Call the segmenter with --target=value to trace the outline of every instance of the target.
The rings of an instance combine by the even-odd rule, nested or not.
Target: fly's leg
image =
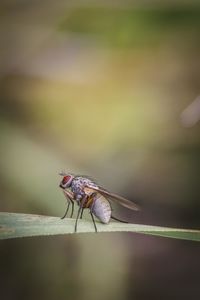
[[[82,208],[81,215],[80,214],[80,219],[82,219],[83,213],[84,208]]]
[[[112,215],[111,214],[111,218],[122,223],[130,223],[128,222],[117,218]]]
[[[98,232],[96,224],[93,213],[93,209],[95,200],[94,200],[90,208],[90,212],[93,223],[95,230],[96,234]]]
[[[72,200],[70,200],[72,205],[72,208],[70,218],[74,217],[73,216],[74,210],[74,201]]]
[[[90,212],[93,223],[95,230],[96,234],[98,232],[97,229],[96,223],[92,212],[90,209]]]
[[[79,217],[81,212],[84,208],[84,205],[87,199],[87,195],[85,195],[83,199],[80,203],[80,207],[79,207],[77,215],[75,224],[75,228],[74,232],[77,232],[77,226]]]
[[[62,219],[64,219],[66,216],[68,212],[70,205],[70,200],[66,201],[68,202],[66,210],[64,214],[61,218]]]
[[[63,192],[67,200],[67,208],[64,215],[61,219],[64,219],[66,216],[68,212],[70,205],[71,203],[72,205],[72,211],[70,217],[71,218],[72,218],[74,210],[74,203],[73,198],[74,200],[73,195],[73,193],[69,192],[71,191],[63,190]]]

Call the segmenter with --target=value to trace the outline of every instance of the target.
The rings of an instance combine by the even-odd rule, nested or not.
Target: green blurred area
[[[68,32],[92,35],[97,39],[98,46],[109,46],[126,48],[131,47],[137,47],[158,46],[162,41],[163,34],[166,37],[176,34],[181,35],[183,38],[187,32],[194,33],[198,36],[200,26],[199,11],[192,8],[183,8],[177,7],[146,9],[136,8],[128,8],[124,6],[120,9],[113,9],[113,7],[88,7],[79,8],[74,10],[61,22],[60,29]]]
[[[181,227],[199,227],[199,171],[200,155],[199,123],[184,123],[182,117],[199,94],[200,84],[200,37],[200,10],[199,6],[179,4],[169,5],[155,2],[153,6],[129,2],[107,3],[57,2],[49,1],[37,2],[11,1],[2,3],[0,26],[1,45],[0,52],[0,163],[1,211],[62,215],[65,208],[65,199],[58,187],[60,179],[58,173],[63,170],[90,175],[106,188],[139,203],[142,208],[141,213],[133,213],[119,207],[115,208],[115,214],[132,222]],[[100,234],[53,238],[38,238],[1,242],[0,254],[4,259],[1,267],[2,299],[53,299],[57,298],[80,299],[198,299],[199,294],[197,246],[192,243],[137,236],[132,234]]]

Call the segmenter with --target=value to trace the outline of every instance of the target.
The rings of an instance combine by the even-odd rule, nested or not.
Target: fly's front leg
[[[67,206],[64,216],[60,219],[64,219],[66,216],[68,212],[70,206],[70,202],[72,205],[72,209],[71,213],[70,218],[72,218],[74,210],[74,197],[73,193],[67,190],[63,190],[63,192],[67,200]]]

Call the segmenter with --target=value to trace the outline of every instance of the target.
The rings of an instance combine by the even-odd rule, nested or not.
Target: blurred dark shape
[[[18,92],[16,92],[20,90],[20,82],[19,78],[16,73],[15,77],[11,75],[5,77],[0,80],[1,102],[0,114],[0,118],[7,120],[12,123],[16,122],[22,125],[29,123],[32,118],[31,117],[31,112],[29,106],[28,100],[27,98],[27,102],[23,102],[18,94]]]

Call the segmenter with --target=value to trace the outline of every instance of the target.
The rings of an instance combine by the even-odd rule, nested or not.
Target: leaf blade
[[[24,237],[42,236],[51,235],[71,234],[74,233],[74,227],[75,219],[66,219],[62,220],[57,217],[52,217],[36,215],[25,214],[5,213],[0,213],[0,239],[6,239]],[[184,229],[164,227],[148,225],[136,224],[130,224],[115,222],[110,222],[108,225],[97,223],[98,228],[98,232],[132,232],[137,233],[171,238],[188,240],[195,241],[200,241],[200,230]],[[92,222],[85,220],[79,220],[78,233],[90,233],[94,232],[94,228]]]

